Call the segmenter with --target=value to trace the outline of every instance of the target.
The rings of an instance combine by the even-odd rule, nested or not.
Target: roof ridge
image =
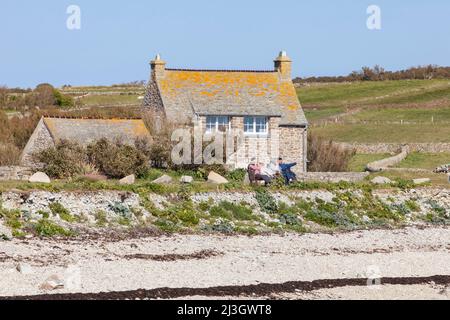
[[[221,72],[236,73],[240,72],[241,73],[277,73],[277,71],[273,70],[247,70],[227,69],[193,69],[173,68],[167,68],[164,70],[169,71],[177,71],[198,72]]]
[[[85,117],[67,116],[53,116],[45,115],[44,113],[43,118],[46,119],[62,119],[81,120],[143,120],[143,118],[141,117],[115,117],[95,117],[89,116]]]

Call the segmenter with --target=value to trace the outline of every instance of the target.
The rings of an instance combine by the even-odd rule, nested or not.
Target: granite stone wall
[[[40,167],[33,159],[33,154],[40,151],[50,147],[55,146],[54,140],[44,122],[42,118],[36,129],[30,138],[22,154],[21,161],[21,166],[32,167]]]
[[[0,181],[26,181],[30,178],[33,173],[33,172],[30,168],[26,167],[14,166],[3,166],[5,167],[0,167]]]

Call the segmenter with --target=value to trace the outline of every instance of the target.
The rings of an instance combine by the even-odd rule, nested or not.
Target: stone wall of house
[[[293,127],[280,127],[280,155],[284,160],[286,162],[296,162],[299,164],[292,169],[295,173],[299,174],[307,171],[306,165],[307,149],[307,131],[305,128]]]
[[[276,117],[269,118],[269,131],[267,135],[255,136],[244,135],[244,117],[231,117],[230,119],[232,132],[236,135],[234,140],[235,146],[234,152],[227,158],[227,165],[232,168],[246,168],[253,158],[256,158],[256,162],[268,163],[273,159],[278,158],[280,154],[279,150],[280,140],[280,129],[279,131],[280,118]],[[206,117],[201,117],[198,123],[200,130],[204,131],[206,127]]]
[[[2,166],[4,167],[0,167],[0,181],[26,181],[30,178],[33,173],[33,172],[30,168],[26,167],[14,166]]]
[[[36,167],[39,165],[33,161],[32,156],[35,153],[55,145],[54,141],[42,118],[36,129],[30,138],[22,154],[21,161],[21,166],[32,167]]]

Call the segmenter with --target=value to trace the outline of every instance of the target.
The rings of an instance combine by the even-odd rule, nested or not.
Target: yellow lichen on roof
[[[262,96],[269,91],[276,91],[279,83],[277,74],[273,72],[262,73],[254,72],[219,72],[210,71],[206,72],[198,71],[166,71],[165,77],[159,80],[160,89],[163,93],[172,97],[176,96],[181,92],[180,89],[191,88],[199,88],[199,94],[212,98],[221,93],[228,95],[240,96],[240,90],[247,90],[251,88],[250,94],[257,96]]]

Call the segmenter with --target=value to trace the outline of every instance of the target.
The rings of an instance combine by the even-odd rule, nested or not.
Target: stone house
[[[105,138],[111,141],[118,139],[124,143],[134,145],[137,138],[150,138],[150,134],[143,120],[141,119],[90,119],[68,118],[60,118],[42,117],[24,149],[21,159],[21,165],[32,167],[35,165],[32,158],[33,153],[56,145],[58,141],[65,140],[77,142],[81,145],[85,146],[95,141]]]
[[[159,55],[151,62],[151,74],[144,102],[146,108],[160,112],[171,122],[183,124],[189,123],[200,128],[206,134],[236,130],[242,132],[241,146],[226,162],[234,168],[246,168],[251,158],[256,158],[260,162],[267,163],[272,159],[282,157],[289,162],[297,162],[298,166],[294,169],[299,173],[307,171],[307,133],[308,125],[291,78],[292,62],[284,51],[274,60],[274,69],[267,71],[169,69]]]

